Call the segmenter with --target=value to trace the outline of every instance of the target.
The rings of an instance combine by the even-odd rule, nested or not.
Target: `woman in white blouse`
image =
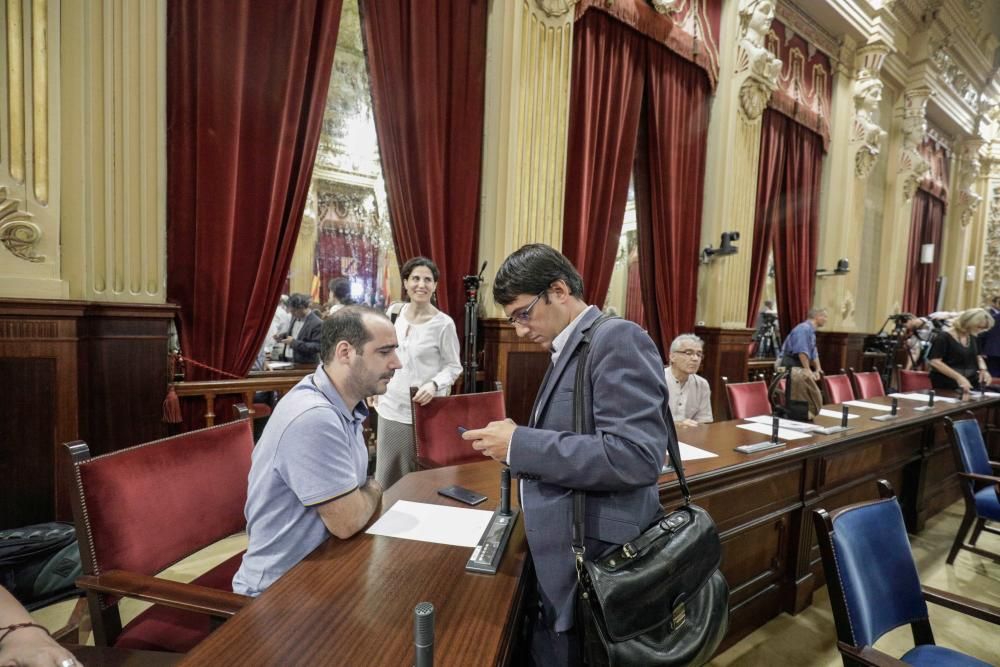
[[[396,371],[385,394],[377,398],[378,425],[375,479],[386,490],[404,475],[415,470],[415,446],[413,438],[410,387],[417,387],[413,400],[424,406],[436,397],[450,394],[451,386],[462,370],[459,354],[459,344],[454,320],[434,306],[433,301],[439,278],[439,270],[435,263],[426,257],[415,257],[404,264],[401,273],[407,301],[395,319],[399,358],[403,367]]]

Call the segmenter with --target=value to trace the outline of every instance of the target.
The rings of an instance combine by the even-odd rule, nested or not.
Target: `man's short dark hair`
[[[288,306],[291,309],[309,308],[311,302],[309,295],[301,293],[295,293],[290,296]]]
[[[579,299],[583,298],[584,286],[582,278],[577,270],[565,256],[550,246],[543,244],[528,244],[513,253],[505,259],[494,278],[493,293],[495,302],[502,306],[512,303],[521,295],[536,295],[546,290],[556,281],[563,280],[569,288],[570,294]]]
[[[346,341],[357,350],[358,354],[362,354],[364,345],[374,337],[363,322],[366,315],[380,317],[389,321],[383,312],[363,305],[349,305],[338,310],[324,321],[321,330],[320,348],[321,360],[325,363],[340,341]]]

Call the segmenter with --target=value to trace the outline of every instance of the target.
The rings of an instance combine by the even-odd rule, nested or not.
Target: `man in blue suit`
[[[549,246],[534,243],[521,248],[506,259],[494,278],[494,300],[503,307],[518,336],[539,344],[551,352],[552,362],[537,395],[527,427],[505,420],[463,434],[483,454],[506,464],[519,479],[527,539],[537,578],[540,617],[534,626],[530,652],[536,665],[572,665],[580,663],[579,639],[573,629],[577,578],[572,543],[573,491],[586,491],[585,531],[587,559],[637,537],[660,510],[657,482],[666,453],[669,411],[662,359],[650,337],[634,322],[617,318],[605,322],[593,331],[585,375],[593,400],[585,417],[589,434],[574,433],[573,400],[580,339],[600,315],[600,310],[583,302],[583,280],[567,258]]]

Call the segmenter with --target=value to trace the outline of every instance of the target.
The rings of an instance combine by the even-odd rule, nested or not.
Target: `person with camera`
[[[936,337],[928,354],[928,359],[930,366],[930,379],[934,389],[945,389],[960,390],[965,394],[977,386],[985,386],[993,382],[984,358],[980,354],[977,339],[978,335],[991,329],[994,325],[994,318],[985,310],[980,307],[963,311],[954,321],[951,328]]]
[[[786,368],[800,367],[808,371],[812,368],[811,375],[813,379],[818,382],[823,373],[816,345],[816,330],[826,325],[828,316],[827,309],[814,307],[808,311],[807,319],[796,326],[789,334],[782,348],[782,358],[781,365]]]
[[[419,256],[406,261],[401,271],[406,301],[393,321],[399,346],[398,352],[403,366],[394,375],[385,394],[377,401],[378,423],[375,479],[386,490],[404,475],[415,470],[416,457],[413,433],[410,387],[417,388],[412,401],[425,406],[435,397],[448,395],[452,385],[462,371],[456,327],[452,318],[434,306],[434,296],[438,285],[439,269],[431,259]]]

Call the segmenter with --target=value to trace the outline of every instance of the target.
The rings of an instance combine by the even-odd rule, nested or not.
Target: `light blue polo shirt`
[[[304,378],[278,402],[253,453],[245,512],[249,544],[241,566],[233,581],[233,591],[252,596],[258,595],[328,538],[329,534],[315,506],[348,493],[365,484],[367,479],[368,455],[363,439],[362,424],[369,412],[362,402],[350,410],[320,366],[316,372]]]

